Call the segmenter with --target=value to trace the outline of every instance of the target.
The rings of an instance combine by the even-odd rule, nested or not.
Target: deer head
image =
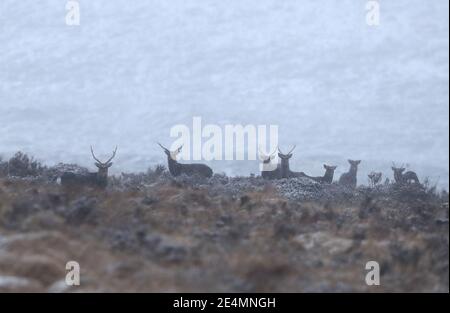
[[[394,171],[394,174],[402,174],[406,169],[403,163],[399,168],[393,161],[391,169]]]
[[[322,166],[324,167],[326,171],[331,171],[335,172],[333,171],[338,167],[336,166],[329,166],[325,164]]]
[[[102,178],[106,179],[108,176],[108,170],[113,164],[111,161],[115,158],[117,150],[117,145],[112,155],[106,162],[103,162],[101,161],[95,156],[93,148],[91,145],[91,153],[93,158],[96,162],[95,164],[98,169],[98,175]]]
[[[293,151],[296,147],[294,144],[294,147],[286,154],[283,153],[279,147],[278,148],[278,153],[279,151],[278,155],[281,159],[286,160],[290,159],[292,157],[292,153]]]
[[[348,162],[349,162],[351,166],[358,166],[361,162],[361,160],[350,160],[349,158]]]
[[[259,149],[259,158],[262,162],[262,164],[260,164],[260,170],[263,171],[272,171],[276,169],[277,167],[277,165],[276,164],[272,164],[271,161],[275,158],[276,154],[276,149],[271,153],[268,155],[267,155],[260,150],[262,149]]]
[[[177,149],[173,151],[171,151],[159,143],[157,143],[163,150],[168,157],[174,161],[178,160],[177,159],[178,154],[182,151],[183,145],[181,146]]]

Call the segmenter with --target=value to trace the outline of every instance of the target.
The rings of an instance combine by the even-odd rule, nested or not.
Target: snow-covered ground
[[[366,183],[366,173],[378,169],[391,176],[390,162],[407,163],[422,177],[427,176],[448,190],[449,178],[449,54],[448,1],[398,0],[380,2],[380,26],[370,28],[366,23],[365,0],[227,0],[108,0],[80,1],[81,26],[70,27],[65,24],[65,0],[0,0],[0,155],[7,157],[17,150],[27,151],[46,163],[71,162],[92,166],[89,147],[92,143],[100,155],[120,145],[113,171],[138,171],[166,160],[156,141],[170,144],[169,130],[176,123],[192,124],[192,116],[201,116],[205,124],[279,124],[280,145],[286,150],[293,144],[297,144],[291,167],[315,175],[322,174],[322,163],[338,164],[337,176],[348,168],[347,158],[362,159],[360,181]],[[258,162],[220,161],[212,163],[214,170],[235,174],[246,174],[258,172]]]

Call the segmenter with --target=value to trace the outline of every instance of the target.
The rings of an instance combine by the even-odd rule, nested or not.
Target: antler
[[[289,154],[294,151],[294,150],[296,147],[296,145],[292,146],[294,147],[287,153]]]
[[[158,142],[157,143],[162,149],[167,150],[168,150],[168,149]]]
[[[91,152],[92,156],[96,162],[97,160],[97,162],[102,164],[104,163],[100,161],[95,155],[93,149],[92,145],[90,148],[91,148]]]
[[[91,149],[91,153],[95,161],[97,161],[97,162],[102,164],[106,164],[113,160],[115,158],[118,147],[116,145],[116,147],[111,158],[108,161],[104,162],[101,161],[95,156],[94,151],[92,146],[90,147]]]
[[[275,150],[271,153],[267,155],[270,156],[271,156],[275,154],[277,149],[276,147]],[[261,149],[261,147],[258,147],[258,149],[260,153],[261,154],[265,155],[265,154]]]
[[[296,147],[296,145],[293,146],[293,147],[286,155],[290,154]],[[284,154],[279,147],[278,146],[278,151],[282,154]]]
[[[106,164],[110,162],[115,158],[118,147],[116,146],[112,156],[109,160],[105,162]]]

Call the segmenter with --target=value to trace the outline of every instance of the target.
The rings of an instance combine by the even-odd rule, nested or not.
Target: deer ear
[[[112,166],[113,164],[113,162],[109,162],[107,165],[108,168]]]
[[[361,163],[361,160],[359,160],[355,162],[357,162],[357,164],[359,164]]]
[[[101,168],[102,166],[100,163],[96,162],[95,165],[97,168]]]

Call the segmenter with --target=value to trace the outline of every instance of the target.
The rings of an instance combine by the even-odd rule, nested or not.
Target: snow
[[[449,139],[449,56],[448,1],[401,0],[380,2],[380,26],[370,28],[365,21],[365,1],[233,0],[226,1],[188,0],[80,1],[80,26],[66,26],[65,21],[65,1],[1,0],[0,5],[0,154],[6,157],[21,149],[49,164],[68,162],[94,168],[88,147],[93,143],[97,153],[106,157],[118,145],[120,149],[112,171],[139,171],[166,160],[156,141],[168,144],[174,139],[169,137],[170,128],[177,124],[192,125],[192,116],[201,116],[205,124],[279,124],[280,146],[287,150],[292,145],[298,145],[290,166],[295,170],[320,176],[323,163],[339,165],[336,176],[348,169],[347,158],[362,159],[359,181],[367,184],[367,173],[373,170],[382,171],[391,178],[390,162],[406,163],[422,177],[428,176],[442,187],[448,189]],[[224,171],[230,174],[247,174],[259,171],[257,161],[217,161],[210,164],[216,172]]]

